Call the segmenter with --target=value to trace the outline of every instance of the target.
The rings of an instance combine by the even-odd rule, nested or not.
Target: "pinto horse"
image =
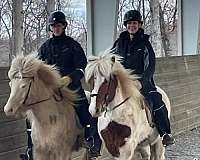
[[[85,75],[87,84],[88,82],[92,89],[89,110],[92,116],[98,117],[98,130],[99,134],[105,145],[106,149],[110,154],[114,158],[118,160],[133,160],[136,149],[137,150],[141,151],[141,155],[143,159],[148,160],[164,160],[165,158],[164,154],[165,150],[156,128],[152,128],[149,123],[145,109],[144,109],[146,104],[143,96],[141,95],[140,90],[141,86],[138,80],[136,75],[131,74],[131,71],[126,69],[121,65],[120,60],[121,58],[106,51],[102,56],[95,57],[95,56],[89,58],[89,62],[86,68]],[[163,97],[163,99],[167,106],[169,112],[170,114],[170,105],[169,100],[167,96],[164,91],[158,88]]]

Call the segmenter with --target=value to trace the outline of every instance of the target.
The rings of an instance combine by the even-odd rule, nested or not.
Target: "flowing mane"
[[[56,88],[57,90],[60,86],[60,81],[61,75],[60,77],[59,70],[54,66],[56,65],[49,65],[45,64],[42,60],[38,59],[35,54],[29,54],[31,55],[23,56],[17,56],[13,59],[10,70],[9,69],[8,75],[11,80],[16,77],[22,77],[20,78],[27,77],[36,77],[42,80],[46,87],[51,89],[53,92]],[[63,96],[70,104],[74,104],[74,101],[77,100],[77,95],[72,91],[65,87],[66,88],[61,88],[61,93],[62,91]]]
[[[121,87],[123,92],[124,97],[128,97],[130,96],[135,100],[139,100],[143,99],[143,97],[140,93],[139,89],[141,88],[140,84],[137,79],[140,78],[136,75],[131,73],[133,72],[124,68],[120,62],[122,59],[120,56],[112,54],[109,50],[107,50],[100,56],[93,56],[89,57],[88,61],[89,61],[87,66],[86,69],[86,75],[85,73],[86,82],[89,82],[92,77],[97,73],[101,73],[108,81],[110,74],[115,75],[117,75],[116,76]],[[112,62],[111,59],[114,55],[115,59],[115,63]]]

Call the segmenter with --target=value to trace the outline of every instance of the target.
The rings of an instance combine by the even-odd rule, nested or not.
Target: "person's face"
[[[59,36],[64,32],[65,26],[65,25],[61,23],[58,23],[50,26],[51,28],[51,30],[55,36]]]
[[[128,21],[127,24],[127,29],[130,34],[135,34],[139,29],[142,25],[140,22],[136,21]]]

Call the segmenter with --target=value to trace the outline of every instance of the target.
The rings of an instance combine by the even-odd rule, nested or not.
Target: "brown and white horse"
[[[113,55],[107,51],[102,56],[96,57],[90,57],[89,62],[86,68],[85,74],[86,80],[92,87],[90,103],[89,110],[93,117],[98,117],[98,127],[99,133],[105,145],[107,150],[115,159],[122,160],[134,160],[134,155],[136,150],[140,151],[143,159],[148,160],[165,160],[164,154],[165,150],[162,144],[161,140],[156,129],[151,127],[150,128],[144,107],[144,99],[140,92],[140,84],[135,75],[132,75],[130,71],[126,69],[119,63],[120,57]],[[170,105],[169,100],[166,94],[159,88],[158,88],[161,93],[170,113]]]
[[[77,137],[83,133],[83,131],[80,127],[74,108],[74,102],[78,98],[75,93],[66,88],[58,90],[60,83],[60,76],[58,72],[55,67],[45,64],[40,60],[31,55],[24,57],[18,57],[13,60],[8,74],[10,79],[10,85],[11,91],[10,96],[4,108],[5,113],[8,115],[25,114],[31,122],[32,130],[33,152],[33,158],[36,160],[71,160],[72,152],[76,143]],[[84,159],[87,157],[83,157]]]

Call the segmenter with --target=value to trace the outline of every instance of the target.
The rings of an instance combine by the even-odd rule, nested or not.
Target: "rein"
[[[112,111],[116,109],[126,102],[130,97],[128,97],[125,99],[117,105],[112,108],[108,110],[106,107],[105,111],[104,116],[105,117],[108,111]]]
[[[111,110],[115,110],[116,109],[127,101],[130,97],[128,97],[125,99],[120,103],[112,108]]]

